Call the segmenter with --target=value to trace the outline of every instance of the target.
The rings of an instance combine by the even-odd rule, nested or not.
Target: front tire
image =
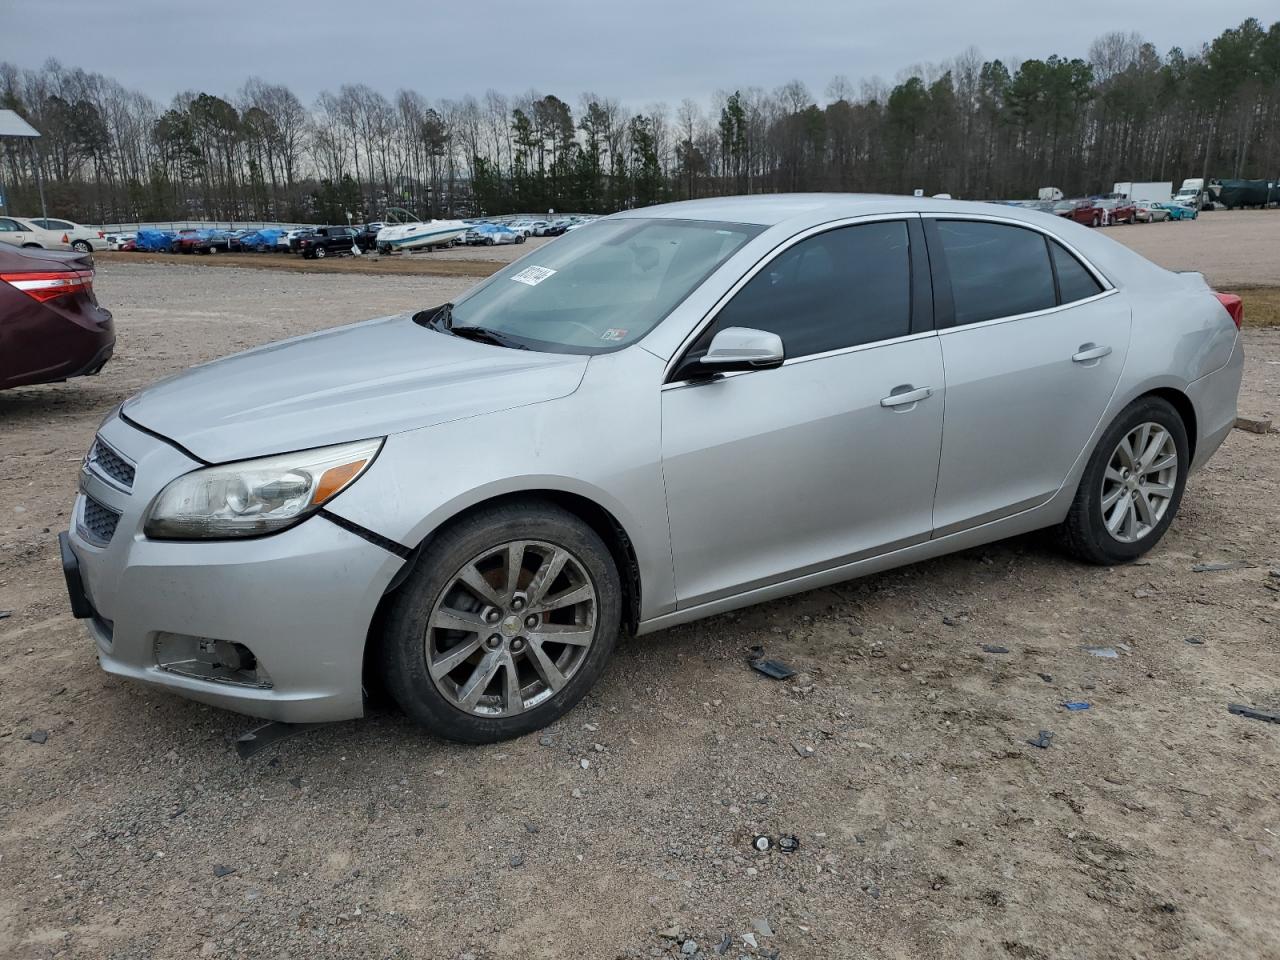
[[[1058,531],[1064,547],[1082,561],[1100,565],[1124,564],[1135,560],[1158,543],[1176,515],[1183,494],[1190,461],[1189,443],[1183,418],[1171,404],[1160,397],[1145,397],[1134,402],[1120,414],[1101,438],[1087,466],[1067,517]]]
[[[468,743],[489,743],[520,736],[551,723],[572,708],[600,676],[615,644],[621,618],[621,586],[611,553],[599,536],[576,516],[551,503],[537,500],[505,504],[481,511],[450,526],[434,537],[391,605],[381,651],[387,690],[412,719],[443,738]]]

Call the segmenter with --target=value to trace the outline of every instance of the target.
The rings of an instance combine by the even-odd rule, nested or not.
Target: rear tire
[[[327,252],[326,248],[322,247],[317,247],[314,251],[314,259],[323,259],[327,256]]]
[[[1186,427],[1178,411],[1167,401],[1155,396],[1140,398],[1123,411],[1101,437],[1087,465],[1069,512],[1057,533],[1064,548],[1080,560],[1097,565],[1114,565],[1132,562],[1156,545],[1174,520],[1183,495],[1190,458]],[[1170,464],[1166,463],[1170,454],[1177,458]],[[1126,442],[1133,456],[1124,452]]]
[[[494,506],[452,524],[434,536],[390,606],[381,648],[383,675],[392,697],[411,718],[442,738],[469,743],[489,743],[520,736],[549,724],[570,710],[600,677],[615,644],[621,619],[621,586],[611,553],[599,536],[576,516],[547,501],[531,500]],[[557,635],[576,637],[572,643],[554,640]],[[458,628],[438,626],[442,621],[461,624]]]
[[[82,253],[92,253],[92,247],[87,240],[78,240],[71,243],[72,250]]]

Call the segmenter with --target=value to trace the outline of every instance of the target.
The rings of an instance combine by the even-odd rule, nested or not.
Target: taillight
[[[86,293],[91,292],[94,274],[92,270],[66,272],[43,272],[8,274],[0,274],[0,281],[6,282],[39,302],[46,302],[57,298],[82,292]]]
[[[1215,296],[1227,311],[1234,323],[1237,329],[1241,328],[1243,317],[1243,302],[1241,297],[1236,294],[1215,292]]]

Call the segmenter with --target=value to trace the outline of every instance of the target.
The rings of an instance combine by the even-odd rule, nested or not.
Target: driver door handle
[[[912,388],[909,384],[896,388],[894,392],[880,400],[880,406],[887,408],[892,408],[916,403],[933,395],[931,387]]]
[[[1112,353],[1112,347],[1105,345],[1099,346],[1091,343],[1081,344],[1080,350],[1072,356],[1072,362],[1081,363],[1100,359],[1107,356]]]

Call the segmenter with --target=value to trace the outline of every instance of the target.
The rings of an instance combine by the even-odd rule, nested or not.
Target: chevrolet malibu
[[[1098,232],[1039,211],[921,198],[799,195],[703,200],[614,214],[539,248],[450,303],[269,345],[185,372],[128,400],[103,423],[84,462],[71,527],[60,542],[73,611],[86,622],[104,670],[239,712],[296,723],[361,716],[369,688],[385,688],[409,716],[444,737],[479,743],[524,734],[561,716],[599,679],[621,630],[639,634],[1041,528],[1055,528],[1066,549],[1087,563],[1124,564],[1154,547],[1175,519],[1188,475],[1212,455],[1233,425],[1242,368],[1240,299],[1212,291],[1198,274],[1170,274]]]

